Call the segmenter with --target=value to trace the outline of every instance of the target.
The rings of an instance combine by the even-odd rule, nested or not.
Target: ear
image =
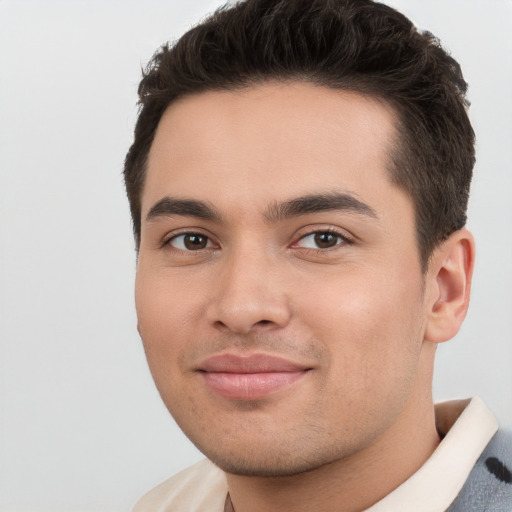
[[[466,315],[469,304],[471,282],[474,265],[475,253],[474,238],[466,228],[455,232],[435,250],[429,263],[426,286],[427,286],[426,300],[428,301],[427,321],[424,340],[436,343],[447,341],[456,335]]]

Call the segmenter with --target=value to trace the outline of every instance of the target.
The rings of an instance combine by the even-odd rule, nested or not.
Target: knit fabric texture
[[[491,440],[475,465],[459,494],[446,512],[512,512],[512,432],[498,431]]]

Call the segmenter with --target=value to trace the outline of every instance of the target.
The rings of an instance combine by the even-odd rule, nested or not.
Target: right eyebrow
[[[197,218],[216,221],[220,221],[221,217],[214,207],[204,202],[190,199],[182,199],[166,196],[155,203],[150,209],[146,217],[146,221],[151,221],[162,217],[183,216],[195,217]]]

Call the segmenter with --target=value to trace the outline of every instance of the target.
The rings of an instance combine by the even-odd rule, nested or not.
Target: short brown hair
[[[140,199],[143,187],[148,154],[159,122],[166,108],[179,97],[209,90],[233,90],[272,80],[299,80],[333,89],[353,90],[380,98],[392,105],[399,117],[398,138],[391,159],[390,172],[393,182],[410,194],[415,206],[418,245],[423,268],[427,268],[429,256],[437,245],[452,233],[465,225],[467,204],[474,160],[474,134],[467,114],[466,85],[459,65],[442,47],[431,33],[418,31],[406,17],[392,8],[370,0],[247,0],[220,9],[184,35],[175,43],[162,46],[149,63],[138,89],[140,109],[133,143],[126,157],[124,173],[137,245],[140,241],[141,217]]]

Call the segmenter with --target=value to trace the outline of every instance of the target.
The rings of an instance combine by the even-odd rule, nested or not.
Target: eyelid
[[[189,227],[175,230],[165,235],[162,240],[161,244],[162,248],[168,246],[176,250],[189,253],[201,251],[214,248],[220,248],[220,244],[215,237],[201,228]],[[341,242],[330,248],[315,248],[301,247],[305,250],[324,252],[335,249],[341,246],[353,244],[355,240],[353,236],[349,234],[344,229],[330,225],[318,225],[316,226],[306,226],[298,230],[293,237],[293,242],[288,246],[292,248],[295,247],[301,248],[299,244],[301,240],[313,235],[321,233],[328,233],[340,238]],[[207,247],[195,251],[186,249],[182,249],[174,246],[169,242],[185,235],[198,235],[206,237],[208,241]]]
[[[213,247],[219,247],[218,243],[213,236],[207,233],[201,228],[181,228],[183,229],[176,230],[166,234],[161,243],[162,248],[165,248],[166,246],[171,247],[177,251],[190,252],[199,252],[202,250],[211,249],[213,245]],[[176,247],[171,244],[171,241],[185,235],[199,235],[205,237],[211,245],[197,251],[193,251]]]
[[[302,247],[302,249],[307,250],[325,252],[336,249],[341,246],[353,244],[355,242],[354,238],[345,231],[340,228],[333,226],[327,226],[310,226],[306,228],[301,228],[294,238],[295,241],[291,244],[291,247],[300,247],[299,242],[310,236],[321,233],[328,233],[340,238],[341,242],[330,248],[314,248]]]

